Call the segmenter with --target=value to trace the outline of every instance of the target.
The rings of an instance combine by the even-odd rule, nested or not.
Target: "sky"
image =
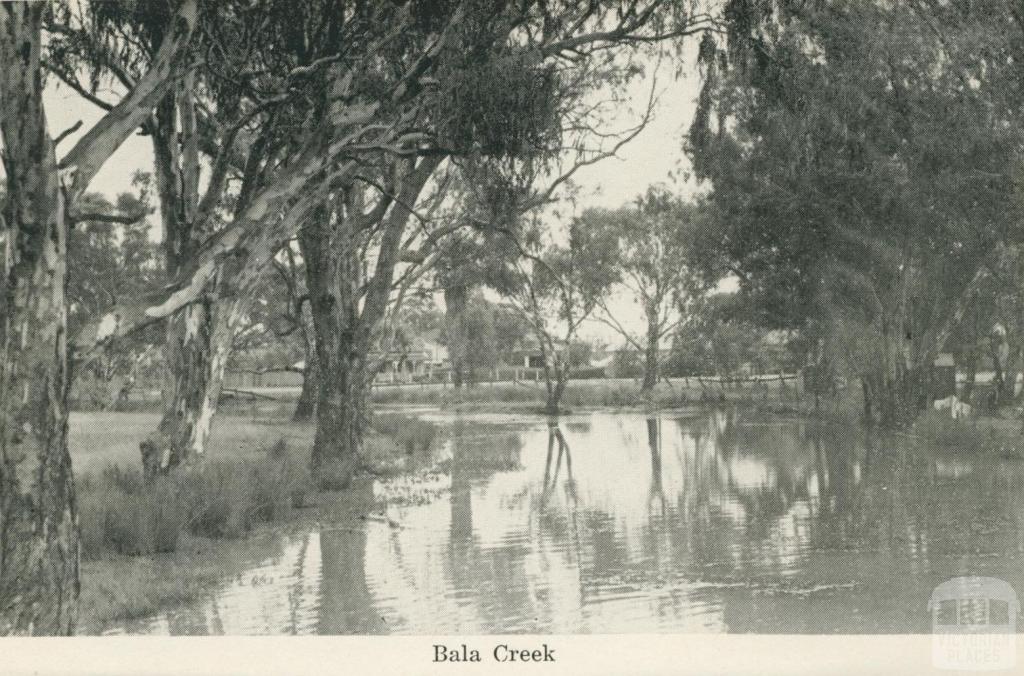
[[[683,179],[690,166],[682,150],[683,136],[694,114],[699,85],[696,68],[685,62],[682,69],[672,64],[663,64],[658,69],[649,68],[645,76],[632,83],[628,92],[629,103],[615,119],[609,121],[608,130],[622,131],[636,125],[654,86],[657,102],[652,120],[638,136],[620,149],[617,155],[580,170],[573,179],[578,188],[577,210],[593,207],[615,208],[631,201],[653,184],[666,184],[683,196],[692,195],[697,189],[693,182]],[[136,171],[153,171],[152,145],[147,137],[134,133],[106,163],[90,185],[90,191],[102,193],[112,200],[121,192],[130,191],[132,178]],[[51,77],[44,98],[51,135],[56,136],[79,121],[83,123],[81,129],[61,142],[57,150],[59,156],[67,152],[81,135],[100,119],[102,111]],[[630,298],[618,294],[609,302],[619,321],[639,333],[643,324],[639,306]],[[613,346],[623,343],[620,336],[604,324],[589,322],[580,333],[583,338],[598,340]],[[115,93],[102,91],[98,95],[113,103],[119,96]],[[151,218],[154,228],[154,240],[159,238],[159,218]],[[684,72],[679,78],[674,76],[675,69]],[[683,55],[689,62],[691,55]]]

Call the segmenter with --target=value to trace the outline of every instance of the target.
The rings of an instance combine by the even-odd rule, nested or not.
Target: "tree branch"
[[[131,133],[149,117],[153,108],[171,85],[180,61],[186,53],[196,23],[197,0],[183,0],[172,20],[170,28],[149,70],[122,100],[82,137],[59,164],[68,204],[72,205],[88,186],[95,174]]]
[[[70,224],[76,224],[86,222],[102,222],[128,225],[133,224],[143,219],[148,215],[148,211],[140,211],[133,214],[115,214],[95,212],[77,213],[69,213],[66,218]]]
[[[77,120],[74,124],[63,131],[55,138],[53,143],[55,147],[59,145],[63,140],[78,130],[83,124],[81,120]]]

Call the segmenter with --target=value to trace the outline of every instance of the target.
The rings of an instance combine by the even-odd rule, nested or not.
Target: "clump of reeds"
[[[310,483],[306,469],[288,455],[281,439],[256,460],[242,459],[208,462],[147,481],[140,470],[111,465],[97,475],[84,477],[79,483],[79,514],[84,556],[97,559],[105,553],[128,555],[149,555],[176,551],[182,532],[214,539],[244,536],[255,524],[286,519],[294,508],[304,506]]]

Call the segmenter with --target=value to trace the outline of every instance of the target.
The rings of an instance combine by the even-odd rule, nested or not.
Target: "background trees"
[[[786,332],[769,330],[750,319],[746,306],[736,294],[724,293],[709,293],[696,307],[692,308],[685,321],[676,328],[671,353],[664,368],[675,376],[706,375],[717,375],[723,382],[739,374],[792,372],[798,369],[797,357],[801,347],[796,337]]]
[[[68,257],[67,272],[68,332],[73,336],[91,319],[119,300],[154,292],[159,286],[160,276],[159,249],[149,238],[150,227],[145,197],[122,193],[113,205],[101,195],[88,193],[83,196],[77,222],[68,225],[68,250],[74,253]],[[101,408],[115,408],[134,385],[133,379],[139,365],[153,355],[153,348],[160,343],[157,333],[151,329],[137,334],[112,348],[76,364],[74,390],[76,403],[88,402]],[[144,187],[149,180],[141,175],[138,180]]]
[[[569,226],[566,245],[543,244],[538,232],[534,231],[516,266],[508,297],[510,303],[520,314],[537,340],[542,356],[547,395],[546,412],[556,416],[573,364],[570,348],[576,341],[580,327],[594,312],[616,277],[616,238],[606,230],[586,228],[581,219],[573,219]]]
[[[956,29],[904,3],[782,5],[775,14],[761,16],[750,3],[734,2],[727,11],[747,19],[732,22],[728,48],[720,48],[709,34],[702,45],[705,80],[699,114],[690,131],[689,148],[699,175],[713,184],[712,198],[724,216],[710,237],[718,239],[725,264],[738,278],[741,291],[765,326],[821,332],[818,353],[836,355],[836,365],[864,381],[868,407],[888,425],[910,421],[927,400],[926,375],[1001,249],[1020,235],[1012,197],[1020,129],[1008,93],[1014,91],[1010,63],[1014,48],[994,25],[984,30],[990,8],[962,4],[956,15],[969,18]]]
[[[612,211],[587,211],[581,217],[581,226],[616,241],[616,282],[641,307],[645,320],[645,330],[641,335],[627,327],[610,308],[607,297],[599,299],[600,320],[612,327],[634,348],[644,355],[642,391],[649,394],[658,382],[662,341],[676,330],[680,323],[688,318],[704,290],[702,278],[692,269],[689,260],[691,255],[690,242],[701,228],[708,226],[700,207],[688,205],[662,187],[651,187],[646,194],[638,198],[635,206]]]
[[[623,78],[621,65],[603,54],[612,47],[666,40],[692,32],[702,20],[667,2],[611,4],[572,2],[553,8],[544,3],[504,4],[470,2],[450,6],[414,5],[412,16],[396,15],[406,24],[402,39],[381,43],[368,61],[353,72],[352,91],[370,102],[374,120],[365,127],[367,137],[347,147],[360,158],[323,185],[330,196],[329,206],[305,224],[302,237],[322,374],[313,465],[326,483],[345,485],[358,459],[365,419],[366,396],[377,367],[369,358],[371,348],[390,338],[388,314],[399,305],[411,281],[439,264],[447,237],[462,228],[515,230],[518,216],[546,203],[577,168],[610,155],[608,150],[593,142],[600,122],[584,95]],[[474,194],[466,209],[444,202],[454,176]],[[436,211],[456,207],[465,218],[434,218]]]

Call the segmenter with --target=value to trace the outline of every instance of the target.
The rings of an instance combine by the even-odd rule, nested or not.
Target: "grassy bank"
[[[565,410],[604,408],[613,409],[629,409],[649,407],[672,408],[726,403],[733,404],[785,404],[796,406],[796,394],[792,383],[780,388],[777,382],[763,384],[749,384],[739,387],[700,386],[694,378],[687,382],[678,379],[669,384],[661,382],[649,396],[645,396],[637,383],[629,380],[593,380],[571,381],[567,384],[560,406]],[[373,402],[385,405],[427,405],[450,409],[491,409],[542,410],[546,402],[546,391],[543,383],[521,382],[509,383],[480,384],[473,387],[456,389],[451,387],[429,386],[380,387],[374,390]]]
[[[282,410],[275,415],[264,412],[257,418],[229,414],[218,419],[202,471],[183,471],[147,484],[141,476],[138,443],[156,426],[157,416],[145,413],[90,413],[71,416],[71,452],[76,473],[83,558],[80,633],[96,634],[111,624],[148,616],[166,607],[198,600],[218,581],[266,557],[281,532],[308,527],[309,522],[350,523],[375,508],[372,491],[359,489],[370,484],[369,476],[358,477],[352,489],[331,494],[313,491],[307,470],[313,430],[310,424],[291,423]],[[377,475],[401,471],[404,462],[434,444],[435,428],[392,414],[378,416],[375,422],[385,433],[373,431],[368,437],[365,452],[369,471]]]

